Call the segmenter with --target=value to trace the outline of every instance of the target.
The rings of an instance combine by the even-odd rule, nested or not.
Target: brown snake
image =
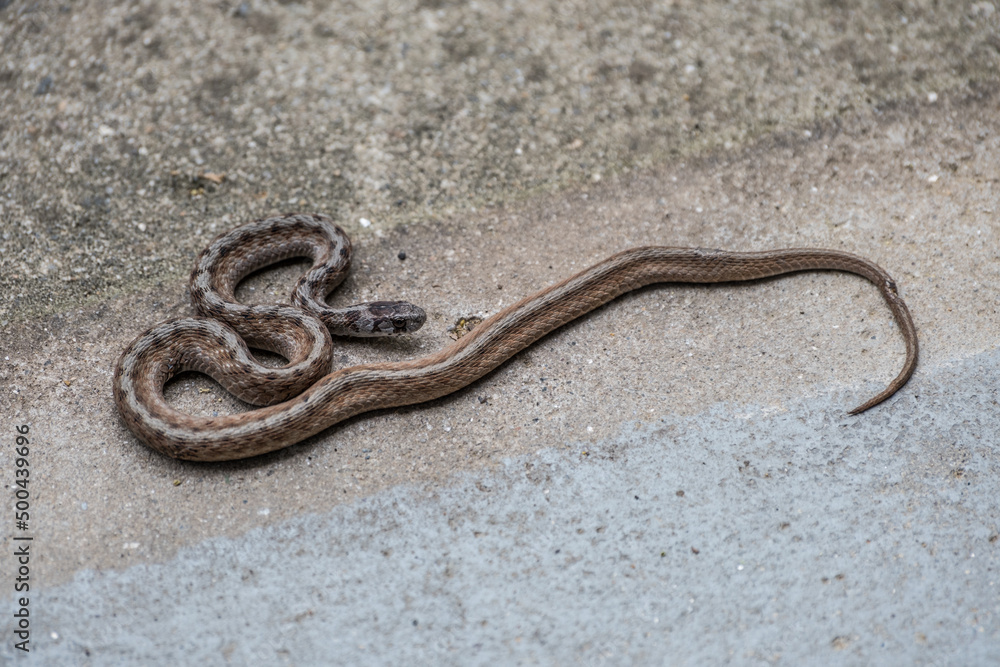
[[[343,280],[351,252],[347,237],[328,217],[295,214],[248,223],[217,238],[199,257],[191,277],[192,303],[203,318],[172,319],[145,332],[129,345],[117,363],[113,383],[116,402],[126,424],[149,446],[174,458],[213,461],[250,457],[289,446],[361,412],[429,401],[470,385],[548,333],[631,290],[659,282],[710,283],[753,280],[806,270],[834,270],[858,274],[875,284],[898,322],[907,348],[902,371],[883,391],[850,412],[856,415],[886,400],[905,384],[916,367],[918,348],[915,326],[892,278],[874,263],[846,252],[820,249],[790,249],[748,252],[666,247],[641,247],[623,251],[512,305],[481,323],[470,333],[436,353],[408,361],[361,365],[329,372],[332,349],[331,335],[374,335],[412,332],[424,322],[423,311],[409,304],[383,301],[335,311],[326,306],[325,295]],[[193,417],[170,407],[163,394],[164,384],[185,369],[208,374],[245,401],[266,406],[243,413],[213,417]],[[311,255],[314,265],[299,281],[292,296],[293,306],[244,306],[233,295],[237,283],[252,271],[285,258]],[[247,346],[274,351],[290,361],[284,368],[267,368],[255,361]]]

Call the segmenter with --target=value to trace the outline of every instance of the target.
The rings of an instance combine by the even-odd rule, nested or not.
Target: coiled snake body
[[[857,415],[890,397],[907,382],[917,364],[917,335],[912,319],[889,274],[865,258],[834,250],[798,249],[745,252],[665,247],[642,247],[624,251],[512,305],[481,323],[470,333],[436,353],[409,361],[361,365],[329,372],[332,349],[331,335],[390,335],[414,331],[425,321],[423,310],[403,302],[377,302],[334,311],[325,305],[325,296],[344,279],[351,249],[345,234],[327,217],[296,214],[256,221],[219,236],[199,257],[189,283],[194,308],[205,317],[170,320],[150,329],[130,344],[117,363],[113,380],[115,400],[125,422],[148,446],[175,458],[209,461],[228,460],[253,456],[289,446],[361,412],[429,401],[467,386],[553,330],[633,289],[659,282],[709,283],[753,280],[806,270],[837,270],[861,275],[876,285],[900,327],[907,350],[902,370],[886,389],[850,412]],[[169,406],[162,391],[169,378],[186,369],[206,373],[243,400],[265,406],[248,412],[215,417],[192,417]],[[233,296],[238,281],[258,268],[293,256],[312,256],[314,266],[300,279],[292,295],[293,306],[243,306]],[[290,362],[282,368],[267,368],[254,361],[247,345],[279,353]]]

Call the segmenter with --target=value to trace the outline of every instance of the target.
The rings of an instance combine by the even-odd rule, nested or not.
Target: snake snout
[[[373,327],[372,333],[376,335],[398,335],[412,333],[420,329],[426,320],[426,314],[423,309],[408,302],[375,302],[367,304],[372,317]]]
[[[411,333],[420,329],[426,321],[426,314],[423,309],[415,305],[405,302],[398,302],[397,306],[399,310],[393,318],[392,323],[394,327],[394,333]]]

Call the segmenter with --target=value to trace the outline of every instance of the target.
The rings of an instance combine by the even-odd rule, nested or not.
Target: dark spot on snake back
[[[405,260],[407,256],[405,252],[406,251],[400,251],[397,256],[400,261]]]

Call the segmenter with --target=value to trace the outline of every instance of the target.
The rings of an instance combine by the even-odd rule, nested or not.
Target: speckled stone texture
[[[1000,92],[997,3],[846,0],[658,3],[0,2],[0,424],[2,503],[11,505],[14,424],[31,424],[33,656],[54,664],[366,664],[978,664],[999,662],[997,350],[1000,339]],[[196,255],[216,234],[239,223],[291,210],[331,214],[353,237],[355,266],[331,303],[401,299],[425,308],[428,322],[411,339],[337,343],[333,365],[413,358],[447,345],[452,331],[624,248],[652,244],[747,250],[802,246],[844,249],[876,261],[896,279],[918,326],[922,356],[914,379],[886,405],[855,419],[845,412],[891,380],[902,362],[903,344],[875,289],[857,277],[813,272],[749,285],[651,287],[630,294],[553,334],[462,392],[429,404],[352,419],[287,451],[232,465],[191,465],[159,457],[133,438],[114,409],[110,378],[119,353],[139,332],[167,318],[192,315],[185,286]],[[167,387],[172,405],[203,416],[247,409],[208,378],[188,374]],[[283,301],[303,266],[290,262],[245,280],[236,295],[247,304]],[[0,663],[12,657],[12,558],[0,558]],[[0,521],[0,549],[11,554],[15,530],[8,515]]]

